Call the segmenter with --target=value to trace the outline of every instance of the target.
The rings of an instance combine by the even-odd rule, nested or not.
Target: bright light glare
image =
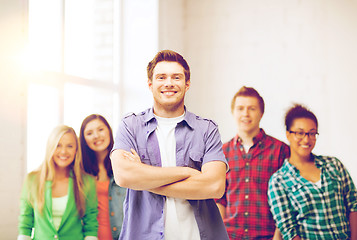
[[[94,64],[95,57],[94,55],[96,47],[94,41],[96,27],[95,24],[95,17],[100,14],[95,14],[96,10],[94,0],[78,0],[74,1],[66,1],[65,36],[65,57],[64,61],[65,73],[70,75],[77,76],[84,78],[93,79],[95,67]],[[97,38],[102,35],[98,34]],[[111,21],[109,24],[111,28]],[[80,18],[78,16],[80,12]]]
[[[94,113],[103,115],[108,121],[108,122],[112,123],[113,115],[113,108],[112,110],[113,102],[112,91],[104,89],[76,84],[66,84],[64,94],[64,123],[73,127],[76,131],[78,135],[79,133],[80,125],[85,117],[89,115]]]
[[[15,55],[15,60],[21,69],[26,73],[32,73],[46,70],[46,63],[44,59],[45,58],[39,57],[39,56],[35,49],[28,46],[26,46],[16,57]]]
[[[36,70],[59,71],[61,70],[62,54],[62,23],[61,0],[53,0],[49,1],[45,0],[31,0],[29,3],[29,44],[27,49],[24,54],[24,60],[27,70]]]
[[[44,159],[47,140],[50,133],[54,127],[58,124],[59,114],[58,90],[53,87],[35,84],[30,84],[28,91],[28,110],[27,145],[28,156],[27,167],[27,171],[29,172],[37,168],[41,164]]]
[[[29,78],[27,139],[28,157],[28,171],[34,170],[44,159],[46,144],[49,135],[53,128],[61,122],[74,128],[78,135],[81,121],[90,114],[97,113],[106,117],[113,129],[116,129],[119,118],[124,112],[137,112],[151,105],[151,96],[146,84],[146,67],[148,60],[152,58],[157,51],[158,43],[158,0],[140,0],[120,1],[112,0],[106,1],[84,0],[67,1],[61,0],[29,0],[29,40],[27,48],[20,57],[22,64],[27,71],[36,71]],[[114,82],[121,86],[110,85]],[[102,86],[103,81],[107,82]]]

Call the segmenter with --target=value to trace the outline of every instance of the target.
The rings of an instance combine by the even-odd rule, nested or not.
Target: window
[[[158,39],[158,0],[78,0],[74,1],[56,0],[52,1],[40,0],[29,0],[29,46],[28,67],[32,72],[28,85],[27,150],[27,171],[33,171],[44,159],[47,138],[52,129],[59,124],[65,124],[74,128],[78,135],[82,120],[90,114],[95,113],[102,114],[112,126],[114,133],[121,116],[127,112],[136,112],[151,106],[151,96],[146,84],[146,65],[157,51]]]

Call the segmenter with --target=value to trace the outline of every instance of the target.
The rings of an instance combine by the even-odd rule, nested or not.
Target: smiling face
[[[75,137],[73,133],[65,133],[60,139],[55,150],[52,158],[54,162],[56,168],[63,169],[70,169],[68,168],[74,160],[76,155],[77,150],[77,146],[76,135]]]
[[[256,97],[244,96],[238,96],[235,100],[234,108],[232,110],[233,116],[237,124],[238,128],[238,135],[248,135],[253,137],[258,134],[260,129],[259,124],[263,114],[261,112],[258,99]]]
[[[177,62],[162,61],[157,63],[153,71],[153,78],[148,80],[148,85],[153,95],[154,101],[154,113],[159,116],[164,117],[176,117],[182,115],[184,112],[184,100],[185,94],[189,88],[191,82],[185,80],[184,68]]]
[[[302,139],[298,139],[294,133],[289,133],[291,132],[287,131],[286,134],[288,140],[290,144],[291,157],[296,158],[308,160],[310,158],[310,154],[312,151],[316,143],[316,138],[312,137],[308,137],[305,133],[305,135]],[[308,118],[298,118],[294,119],[290,129],[290,131],[299,132],[306,132],[304,133],[312,132],[316,133],[317,132],[317,128],[316,123],[312,120]]]
[[[99,152],[108,151],[108,147],[110,143],[110,133],[108,127],[99,119],[95,119],[91,121],[90,121],[85,127],[83,135],[86,142],[89,148],[95,152]]]

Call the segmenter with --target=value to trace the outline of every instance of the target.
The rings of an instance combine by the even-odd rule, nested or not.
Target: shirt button
[[[245,178],[245,182],[249,182],[249,178]]]
[[[247,216],[250,214],[247,212],[245,212],[244,215]]]
[[[54,235],[54,238],[57,239],[59,237],[56,235]]]
[[[113,231],[117,231],[117,228],[115,227],[112,228]]]
[[[111,212],[111,216],[114,216],[115,215],[114,212]]]
[[[248,199],[249,197],[249,195],[245,195],[245,199]]]
[[[247,233],[248,231],[247,227],[244,231]]]
[[[249,166],[249,162],[246,162],[246,166]]]

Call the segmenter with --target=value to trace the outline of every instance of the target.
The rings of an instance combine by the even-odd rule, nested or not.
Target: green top
[[[68,191],[68,200],[58,231],[53,223],[52,204],[52,181],[47,181],[45,187],[45,201],[42,214],[37,209],[36,203],[32,204],[29,200],[29,186],[33,185],[36,178],[34,177],[28,177],[24,185],[22,192],[20,204],[19,229],[19,235],[31,236],[32,228],[34,228],[34,239],[52,239],[71,240],[75,239],[81,240],[88,236],[97,236],[98,225],[97,218],[97,201],[95,181],[94,178],[86,174],[83,175],[84,189],[86,200],[86,207],[84,216],[80,219],[78,213],[76,206],[73,188],[73,181],[72,177],[69,178]]]
[[[350,234],[349,213],[357,211],[357,190],[347,170],[337,158],[324,156],[317,156],[313,155],[316,167],[321,170],[321,188],[301,176],[299,170],[286,160],[281,168],[273,174],[269,181],[268,198],[272,213],[278,227],[284,239],[293,239],[296,235],[303,239],[337,239],[341,240],[346,239],[350,239]]]

